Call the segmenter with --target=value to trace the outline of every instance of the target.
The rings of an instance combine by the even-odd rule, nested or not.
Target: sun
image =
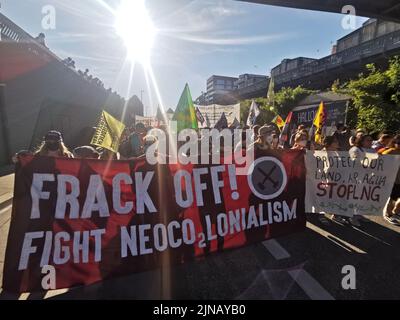
[[[156,34],[156,30],[150,17],[145,5],[144,0],[122,0],[120,5],[115,15],[115,29],[117,33],[122,39],[127,50],[127,58],[135,63],[139,63],[146,66],[150,61],[150,57]]]

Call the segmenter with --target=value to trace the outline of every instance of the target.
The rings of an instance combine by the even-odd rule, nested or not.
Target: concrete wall
[[[88,81],[58,61],[54,61],[40,68],[6,82],[5,105],[8,122],[11,149],[11,153],[37,145],[43,135],[48,129],[57,129],[63,131],[66,141],[72,146],[79,145],[82,137],[82,133],[85,128],[95,126],[103,109],[109,112],[117,118],[121,118],[124,104],[124,100],[100,87]],[[8,160],[0,156],[0,166],[5,165]],[[5,153],[3,142],[0,146],[0,155]]]

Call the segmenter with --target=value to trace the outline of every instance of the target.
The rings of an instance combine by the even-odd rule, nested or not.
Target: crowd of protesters
[[[262,126],[256,125],[250,127],[244,125],[243,129],[251,129],[253,134],[253,147],[257,150],[285,149],[302,150],[347,151],[352,158],[359,158],[365,153],[375,153],[385,155],[400,155],[400,134],[383,131],[375,141],[371,135],[363,129],[351,130],[339,123],[333,133],[324,137],[322,144],[313,143],[313,132],[302,124],[292,131],[288,139],[283,139],[280,130],[273,122]],[[49,131],[44,137],[42,142],[34,152],[26,151],[20,151],[13,159],[15,163],[20,155],[29,153],[42,156],[76,158],[112,160],[122,160],[139,158],[144,156],[148,147],[157,142],[156,136],[150,134],[152,127],[147,127],[142,123],[138,123],[125,129],[121,137],[119,152],[113,152],[109,150],[92,146],[80,146],[70,151],[64,143],[62,133],[55,131]],[[400,171],[399,171],[391,194],[383,216],[389,224],[400,226]],[[358,227],[362,221],[370,221],[360,216],[349,218],[342,216],[330,215],[331,219],[337,222],[350,224]],[[242,131],[242,141],[235,146],[230,145],[232,151],[249,148],[246,144],[246,133]],[[158,127],[165,132],[168,140],[168,126],[162,125]],[[328,223],[327,215],[320,215],[320,222]]]

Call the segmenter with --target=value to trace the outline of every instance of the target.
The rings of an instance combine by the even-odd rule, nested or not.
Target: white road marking
[[[367,236],[372,238],[389,246],[391,246],[393,245],[379,238],[369,234],[366,232],[356,227],[352,227],[356,230],[362,233]]]
[[[67,293],[69,290],[69,288],[65,288],[67,289],[51,290],[46,292],[46,294],[43,299],[46,300],[44,299],[49,299],[49,298],[57,296],[63,294]]]
[[[12,208],[12,204],[9,205],[1,210],[0,209],[0,214],[2,214],[11,209]]]
[[[349,251],[349,248],[354,251],[354,252],[362,254],[366,254],[366,252],[350,243],[344,240],[339,238],[328,232],[309,222],[307,222],[307,227],[318,233],[336,244],[338,244],[342,243],[341,247],[347,246],[348,248],[344,248]]]
[[[335,300],[335,298],[331,295],[320,285],[318,281],[313,278],[310,274],[303,269],[298,269],[294,270],[288,271],[289,274],[294,280],[302,289],[312,300]],[[291,257],[288,251],[280,245],[278,241],[274,239],[270,239],[263,242],[262,243],[264,246],[274,257],[277,260],[285,259]]]
[[[267,250],[273,255],[276,260],[278,260],[285,259],[290,257],[290,254],[279,244],[277,240],[273,239],[272,239],[262,242],[262,243]]]
[[[27,300],[29,298],[30,294],[31,293],[22,293],[18,298],[18,300]]]
[[[333,296],[328,293],[308,272],[303,269],[299,269],[295,270],[288,271],[290,275],[296,282],[312,300],[335,300]]]

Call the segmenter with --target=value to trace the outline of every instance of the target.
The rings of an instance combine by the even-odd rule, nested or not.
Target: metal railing
[[[27,42],[29,43],[36,42],[36,40],[17,25],[14,23],[9,19],[7,17],[0,13],[0,32],[2,41],[6,40],[16,42]]]

